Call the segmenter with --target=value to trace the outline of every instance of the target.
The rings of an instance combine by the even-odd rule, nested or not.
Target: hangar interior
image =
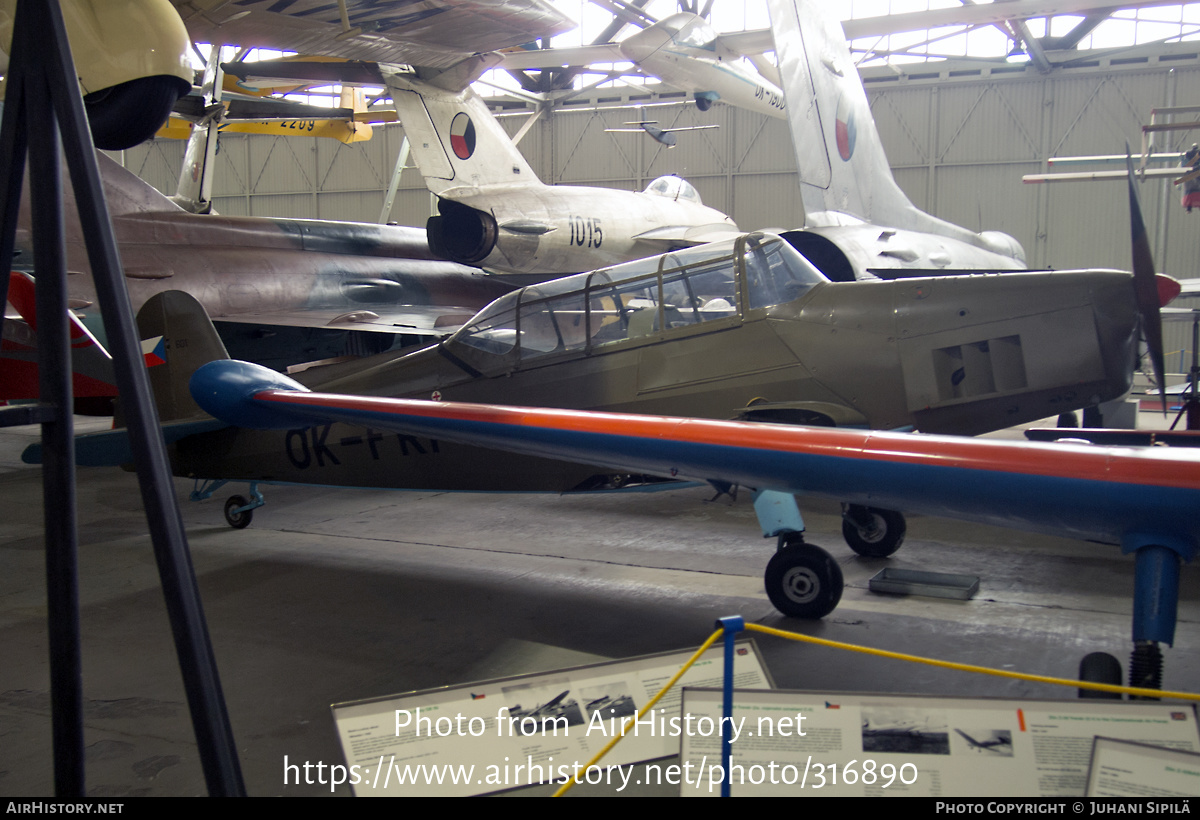
[[[191,481],[175,480],[248,792],[294,796],[349,795],[349,787],[285,781],[284,760],[342,761],[329,704],[696,646],[725,614],[818,637],[983,666],[1071,678],[1084,654],[1103,650],[1127,661],[1134,561],[1116,548],[913,515],[903,549],[886,561],[845,551],[837,504],[803,504],[809,540],[832,549],[847,582],[839,609],[819,622],[788,619],[772,608],[762,588],[761,569],[775,542],[761,539],[748,493],[715,495],[712,488],[565,495],[362,490],[280,485],[264,488],[269,502],[245,531],[226,527],[217,500],[190,503]],[[1129,268],[1128,212],[1123,185],[1022,185],[1021,175],[1042,172],[1051,156],[1110,154],[1138,144],[1152,107],[1200,105],[1200,43],[1180,42],[1086,54],[1043,75],[1033,64],[1005,65],[969,60],[865,68],[862,76],[894,176],[915,206],[974,230],[1003,230],[1022,242],[1031,268]],[[80,467],[78,477],[88,795],[95,797],[203,794],[205,789],[134,476],[106,468]],[[650,86],[590,91],[544,112],[518,146],[544,182],[640,190],[663,174],[680,174],[744,229],[792,228],[802,212],[794,153],[786,123],[722,104],[700,113],[681,92]],[[53,792],[45,627],[40,471],[21,462],[20,453],[39,433],[31,426],[0,431],[4,572],[0,580],[0,794],[29,795]],[[362,144],[231,133],[221,136],[213,199],[217,213],[378,222],[405,130],[389,124]],[[756,638],[779,688],[1011,698],[1074,698],[1074,689],[960,673]],[[1200,216],[1183,212],[1170,182],[1149,182],[1140,193],[1159,268],[1181,279],[1193,277]],[[1186,565],[1181,574],[1177,636],[1165,655],[1164,688],[1187,690],[1200,678],[1200,570]],[[885,566],[980,576],[980,592],[969,602],[870,593],[867,580]],[[157,139],[112,156],[166,194],[175,190],[185,142]],[[423,227],[435,204],[416,169],[405,169],[387,221]],[[644,136],[604,131],[650,114],[671,126],[718,124],[721,128],[684,134],[670,151]],[[507,132],[515,135],[536,107],[521,98],[489,97]],[[1187,329],[1167,327],[1168,370],[1179,372],[1191,345]],[[1193,132],[1170,132],[1168,150],[1183,151],[1197,139]],[[108,422],[79,418],[80,430],[102,430]],[[1161,415],[1141,413],[1139,424],[1165,426]],[[583,786],[580,795],[609,795],[613,790]],[[542,796],[550,790],[536,786],[513,794]]]

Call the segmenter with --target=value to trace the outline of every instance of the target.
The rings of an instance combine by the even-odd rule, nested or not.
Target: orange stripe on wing
[[[327,394],[266,391],[255,396],[261,400],[472,422],[681,441],[688,443],[802,453],[809,455],[1053,477],[1085,479],[1200,490],[1200,461],[1188,452],[1107,448],[1090,445],[1042,444],[880,432],[622,414],[543,408],[524,408],[400,399],[384,399]]]

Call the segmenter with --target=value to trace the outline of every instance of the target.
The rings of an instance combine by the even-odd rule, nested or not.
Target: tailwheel
[[[852,550],[859,555],[872,558],[881,558],[890,556],[900,548],[906,534],[906,522],[903,514],[895,511],[857,505],[843,504],[843,536]]]
[[[780,612],[790,617],[815,619],[823,617],[835,609],[842,595],[844,583],[841,569],[831,555],[819,548],[805,544],[785,541],[781,536],[781,548],[769,561],[764,576],[766,591],[771,602]]]
[[[249,527],[253,517],[253,507],[245,509],[249,504],[246,498],[239,495],[232,495],[226,501],[224,507],[224,516],[229,526],[239,529]]]

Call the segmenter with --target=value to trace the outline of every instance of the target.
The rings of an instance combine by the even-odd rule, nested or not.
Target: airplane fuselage
[[[495,238],[485,256],[450,254],[449,259],[514,273],[575,272],[626,262],[659,253],[672,247],[696,243],[698,237],[724,231],[732,235],[738,228],[728,216],[697,201],[642,192],[633,192],[573,186],[548,186],[536,185],[478,194],[461,195],[449,191],[443,196],[477,213]]]
[[[743,67],[740,56],[721,45],[715,32],[701,16],[687,13],[678,13],[624,39],[619,44],[622,54],[649,74],[672,86],[693,93],[701,109],[706,109],[714,102],[719,101],[776,118],[784,119],[786,106],[783,91],[757,73]]]
[[[511,288],[476,269],[434,258],[420,228],[315,220],[190,214],[103,155],[98,156],[125,279],[135,311],[154,294],[173,289],[193,293],[214,321],[247,325],[245,333],[259,333],[250,328],[319,328],[337,331],[377,331],[429,335],[434,329],[434,316],[456,319],[450,329]],[[65,192],[69,304],[94,328],[100,326],[84,235],[75,214],[72,192]],[[27,203],[22,212],[16,239],[16,267],[33,271],[32,238]],[[247,346],[241,355],[260,361],[257,351]],[[290,363],[305,360],[308,355],[298,349]]]

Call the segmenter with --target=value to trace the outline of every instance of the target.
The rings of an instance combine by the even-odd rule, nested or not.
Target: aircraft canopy
[[[678,201],[686,201],[693,202],[699,205],[703,204],[699,194],[692,184],[680,177],[672,175],[668,175],[657,178],[647,186],[644,193],[660,196]]]
[[[447,346],[462,345],[500,355],[518,354],[522,360],[563,352],[589,353],[608,345],[641,338],[656,339],[723,320],[736,323],[748,312],[800,299],[809,289],[828,280],[786,242],[773,234],[754,233],[523,288],[496,300],[446,342]]]

